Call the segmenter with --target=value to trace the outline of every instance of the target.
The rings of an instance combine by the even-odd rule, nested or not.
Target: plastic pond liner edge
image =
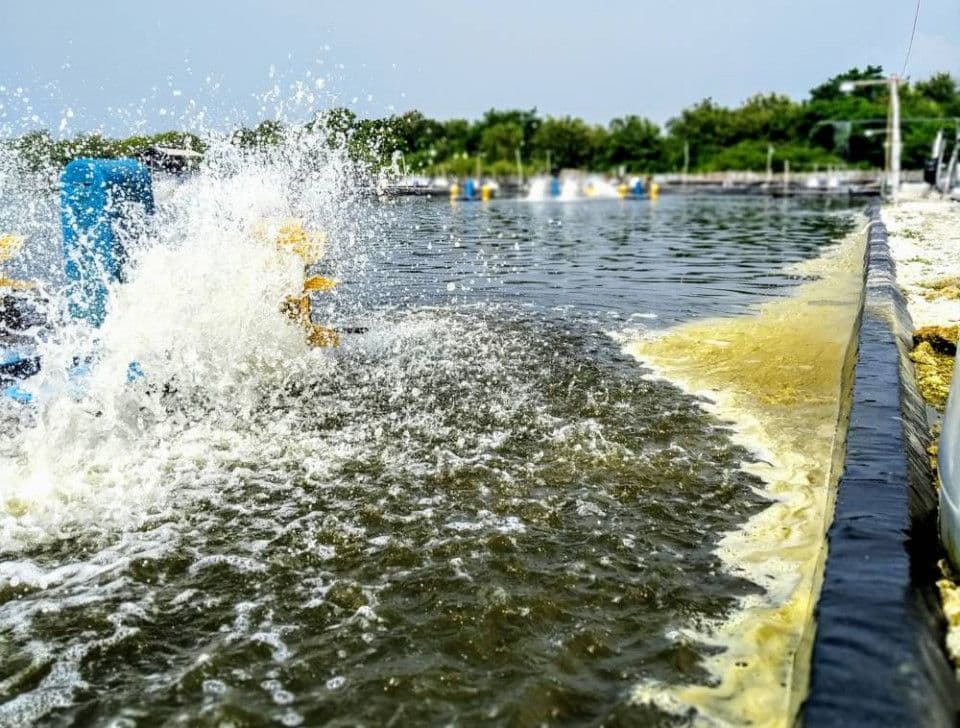
[[[905,300],[899,289],[879,206],[869,209],[863,306],[860,318],[843,470],[838,483],[834,516],[827,534],[827,554],[821,591],[814,614],[815,630],[810,667],[809,690],[797,720],[805,725],[955,725],[960,711],[960,690],[943,646],[945,624],[936,589],[937,561],[941,554],[937,526],[937,503],[926,449],[930,441],[924,406],[916,386],[912,362],[908,358],[913,328]]]

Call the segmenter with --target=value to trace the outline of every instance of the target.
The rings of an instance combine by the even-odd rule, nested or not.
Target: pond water
[[[718,556],[718,543],[770,505],[758,476],[742,466],[756,459],[696,398],[659,379],[623,349],[623,338],[710,317],[748,315],[758,304],[784,297],[806,278],[787,266],[814,257],[853,228],[856,209],[824,202],[684,196],[638,201],[448,203],[435,200],[354,200],[321,210],[302,194],[293,210],[332,231],[325,270],[342,280],[337,292],[316,297],[316,320],[365,330],[344,336],[339,349],[309,350],[274,305],[287,276],[267,268],[239,220],[264,209],[250,200],[285,198],[262,173],[237,180],[201,176],[160,186],[157,250],[147,240],[99,338],[105,364],[135,360],[166,390],[103,375],[82,398],[53,395],[37,414],[9,422],[0,444],[0,724],[411,725],[671,724],[683,720],[660,701],[636,701],[635,686],[715,684],[707,661],[724,647],[695,637],[736,614],[743,600],[769,589]],[[55,205],[38,203],[29,210],[32,249],[56,250]],[[56,336],[45,350],[50,361],[70,346]]]

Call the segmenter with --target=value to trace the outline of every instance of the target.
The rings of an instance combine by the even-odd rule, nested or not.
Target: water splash
[[[0,497],[7,515],[1,541],[50,530],[41,522],[77,513],[76,502],[102,508],[117,514],[164,494],[163,473],[143,468],[143,440],[154,441],[160,453],[187,435],[205,409],[190,410],[201,402],[215,402],[222,427],[249,414],[304,367],[322,365],[323,355],[308,348],[302,328],[282,313],[280,303],[303,288],[304,264],[296,255],[278,249],[261,231],[272,220],[297,216],[312,228],[333,231],[339,267],[359,264],[349,242],[357,237],[344,213],[351,203],[355,171],[343,153],[329,147],[323,134],[298,132],[271,150],[243,151],[224,138],[210,138],[203,170],[183,183],[160,182],[157,219],[134,227],[123,243],[131,256],[127,283],[113,286],[106,322],[96,331],[65,316],[65,288],[43,280],[58,256],[30,261],[55,326],[34,342],[45,366],[27,385],[38,403],[25,426],[5,435],[0,463]],[[91,372],[79,386],[70,372],[76,358],[92,360]],[[148,374],[144,382],[126,383],[131,361]],[[55,227],[36,237],[55,251]],[[325,314],[334,315],[335,296],[327,296]]]
[[[0,183],[21,205],[0,205],[0,216],[28,235],[24,268],[40,279],[57,326],[37,339],[48,366],[34,384],[40,408],[0,433],[0,665],[0,722],[82,719],[318,724],[343,716],[372,723],[508,720],[527,723],[594,720],[616,710],[639,722],[622,698],[626,685],[650,675],[667,685],[707,679],[696,640],[677,632],[684,620],[720,622],[734,599],[757,588],[718,570],[714,534],[732,531],[759,506],[749,490],[760,482],[739,468],[745,452],[678,390],[643,379],[599,333],[611,319],[578,318],[579,298],[555,299],[555,270],[581,246],[573,217],[549,222],[537,239],[495,237],[519,224],[496,218],[469,227],[428,209],[411,224],[400,203],[367,203],[358,192],[359,170],[320,137],[297,133],[275,148],[245,151],[212,132],[203,168],[184,182],[158,180],[156,222],[134,234],[130,282],[114,291],[106,324],[95,333],[63,320],[54,201],[46,180],[23,177],[12,161]],[[331,235],[328,271],[346,285],[315,302],[318,321],[335,323],[360,316],[368,333],[348,337],[337,351],[312,351],[278,304],[304,277],[303,267],[279,254],[260,231],[291,215]],[[409,251],[390,282],[405,291],[372,309],[365,305],[364,276],[403,226]],[[548,273],[524,295],[568,306],[554,318],[523,303],[498,305],[491,293],[507,274],[523,280],[542,266]],[[78,352],[94,354],[98,363],[82,392],[74,390],[64,372]],[[565,213],[595,207],[585,228],[595,231],[608,211],[600,205],[564,205]],[[626,229],[638,222],[623,219],[607,230],[626,251]],[[126,382],[132,359],[148,374],[143,381]],[[502,215],[502,206],[461,211],[461,215]],[[462,258],[427,253],[448,243]],[[585,298],[591,278],[570,278]],[[659,283],[676,289],[674,268]],[[422,295],[436,286],[451,298]]]
[[[562,201],[573,201],[581,198],[580,191],[580,187],[579,183],[575,178],[567,178],[562,180],[561,185],[560,194],[558,199]]]
[[[530,181],[530,185],[527,196],[527,199],[531,201],[546,201],[549,197],[550,178],[539,176],[534,178]]]
[[[620,195],[616,186],[605,179],[595,176],[590,176],[585,179],[583,191],[585,196],[594,199],[618,199]]]

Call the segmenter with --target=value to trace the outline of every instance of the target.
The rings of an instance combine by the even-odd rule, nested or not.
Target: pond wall
[[[960,705],[960,689],[943,648],[944,623],[935,586],[940,549],[937,532],[937,503],[926,449],[930,441],[924,407],[915,383],[912,361],[908,359],[913,328],[904,298],[896,284],[895,269],[877,206],[870,210],[865,275],[865,293],[857,341],[858,348],[853,372],[852,397],[843,471],[839,481],[834,518],[828,532],[828,551],[821,593],[815,613],[816,628],[811,660],[810,688],[798,720],[807,725],[956,725]]]

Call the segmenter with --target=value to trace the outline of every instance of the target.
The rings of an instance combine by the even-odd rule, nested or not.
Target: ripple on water
[[[607,718],[628,723],[674,720],[666,691],[647,705],[628,700],[637,683],[671,686],[710,683],[712,658],[723,648],[703,636],[764,587],[724,568],[720,541],[765,508],[762,481],[742,468],[753,456],[731,440],[731,431],[672,385],[650,381],[601,331],[738,312],[799,282],[780,270],[784,263],[808,257],[849,223],[846,214],[788,203],[666,199],[659,204],[416,206],[328,201],[333,185],[312,159],[283,173],[227,153],[229,171],[213,169],[160,193],[159,242],[143,252],[103,332],[108,368],[82,407],[66,397],[51,417],[7,428],[0,436],[0,514],[0,723],[183,722],[285,725],[586,722]],[[311,352],[275,309],[282,289],[303,272],[282,267],[247,239],[246,218],[277,214],[292,189],[305,216],[332,232],[331,272],[346,282],[341,293],[316,302],[322,320],[364,323],[370,330],[334,351]],[[107,374],[125,373],[133,354],[153,376],[175,383],[162,393],[145,386],[109,386]],[[12,207],[0,205],[0,221],[8,222]]]
[[[666,682],[705,676],[697,662],[703,649],[676,628],[721,615],[752,586],[717,572],[716,537],[759,507],[751,478],[738,468],[744,453],[686,397],[666,386],[645,381],[611,351],[607,363],[583,354],[590,341],[504,309],[497,314],[471,309],[414,311],[371,321],[371,330],[333,355],[337,364],[307,372],[280,397],[270,397],[225,439],[221,422],[237,427],[238,419],[205,412],[181,433],[187,440],[229,443],[197,469],[164,466],[168,498],[135,515],[136,530],[90,532],[82,523],[66,521],[57,536],[6,548],[0,622],[7,634],[4,679],[18,683],[4,710],[106,718],[138,705],[154,716],[320,722],[340,717],[376,721],[400,715],[410,721],[500,717],[528,724],[553,717],[584,718],[613,710],[627,680],[650,674]],[[44,661],[73,666],[56,688],[15,678],[18,669]],[[190,412],[191,401],[174,397],[165,404],[173,412]],[[174,459],[179,445],[174,435],[167,454]],[[34,702],[57,693],[57,705]]]

